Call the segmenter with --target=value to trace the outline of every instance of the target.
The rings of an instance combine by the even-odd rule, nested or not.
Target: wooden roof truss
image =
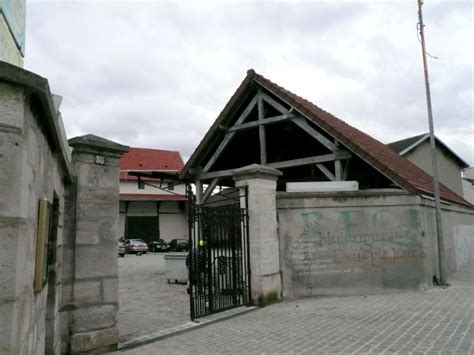
[[[197,201],[202,203],[207,200],[217,186],[220,178],[231,176],[234,169],[212,171],[213,166],[237,133],[244,130],[257,129],[260,149],[260,164],[277,169],[281,169],[306,165],[313,165],[323,173],[329,181],[344,181],[348,176],[349,160],[352,156],[350,152],[340,146],[337,140],[332,141],[308,123],[307,119],[292,107],[287,108],[269,95],[259,88],[256,93],[233,124],[228,127],[220,125],[220,129],[225,131],[225,136],[205,164],[203,168],[199,170],[195,176],[197,191]],[[267,148],[266,127],[270,125],[280,123],[285,121],[291,122],[302,130],[330,151],[330,153],[301,158],[268,163],[267,156]],[[275,116],[265,117],[264,103],[275,109],[279,114]],[[256,107],[258,111],[258,120],[249,122],[244,122]],[[334,162],[334,173],[322,163]],[[203,181],[207,183],[207,189],[203,191]]]

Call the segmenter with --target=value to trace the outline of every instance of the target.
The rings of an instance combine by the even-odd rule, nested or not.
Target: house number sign
[[[105,165],[105,157],[99,155],[95,155],[95,164],[100,165]]]

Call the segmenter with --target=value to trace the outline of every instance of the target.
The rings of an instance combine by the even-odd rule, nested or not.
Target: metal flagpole
[[[419,29],[421,41],[425,83],[428,116],[430,137],[432,164],[433,182],[435,202],[435,212],[438,247],[439,275],[439,281],[442,286],[446,285],[446,282],[444,266],[444,245],[442,223],[440,199],[439,190],[438,171],[436,155],[436,147],[433,122],[432,111],[430,87],[426,54],[424,32],[424,27],[422,13],[422,7],[423,3],[422,0],[418,0],[418,5]]]

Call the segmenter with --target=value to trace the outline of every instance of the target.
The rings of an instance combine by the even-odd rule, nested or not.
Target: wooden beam
[[[223,140],[217,149],[209,160],[205,166],[203,170],[205,172],[209,170],[214,164],[222,152],[233,137],[235,133],[233,131],[232,133],[228,133],[225,135]]]
[[[206,172],[211,168],[223,151],[227,145],[232,139],[236,132],[228,132],[225,136],[223,140],[212,156],[204,167],[203,171]],[[258,99],[258,95],[256,95],[250,102],[242,113],[239,117],[234,125],[238,125],[242,123],[248,116],[257,103]]]
[[[226,169],[228,170],[224,170],[212,172],[204,172],[198,175],[197,178],[201,180],[207,180],[216,178],[221,177],[225,177],[232,176],[232,172],[236,169]]]
[[[299,117],[292,120],[295,124],[304,130],[319,142],[332,151],[335,151],[336,147],[334,143],[333,143],[321,134],[308,124],[304,118],[300,117]]]
[[[328,161],[332,161],[338,159],[347,159],[352,155],[347,152],[338,152],[324,155],[310,157],[291,160],[267,164],[267,166],[277,169],[282,168],[297,166],[307,165],[320,163]]]
[[[266,142],[266,136],[265,129],[264,125],[259,125],[259,133],[260,155],[260,164],[265,165],[267,161]],[[259,122],[263,122],[264,118],[264,108],[262,96],[262,92],[260,91],[259,90],[258,97],[258,120]]]
[[[287,113],[285,114],[284,114],[267,118],[261,121],[256,121],[245,123],[238,125],[236,125],[228,129],[229,132],[244,130],[256,127],[262,125],[267,125],[289,120],[295,117],[292,113]]]
[[[342,181],[346,181],[347,179],[350,163],[350,160],[349,159],[347,160],[346,161],[345,165],[342,176]]]
[[[208,186],[206,190],[202,199],[202,203],[205,203],[210,196],[217,185],[219,178],[214,178],[210,184]]]
[[[203,188],[202,182],[201,180],[197,180],[195,181],[196,189],[196,204],[202,204],[202,200]]]
[[[342,179],[342,169],[341,162],[340,160],[336,160],[335,163],[335,180],[337,181],[341,181]]]
[[[336,178],[335,175],[321,163],[316,164],[316,165],[324,174],[330,181],[335,181]]]
[[[262,97],[264,101],[265,101],[281,113],[284,114],[289,112],[289,110],[282,105],[271,97],[265,93],[262,92]]]
[[[297,159],[278,162],[266,164],[266,166],[278,169],[296,166],[308,165],[320,163],[330,161],[348,159],[352,156],[350,152],[344,151],[337,151],[337,152],[329,154]],[[232,175],[232,172],[236,169],[229,169],[225,170],[211,172],[204,172],[195,177],[200,180],[206,180],[213,179],[217,177],[227,177]]]

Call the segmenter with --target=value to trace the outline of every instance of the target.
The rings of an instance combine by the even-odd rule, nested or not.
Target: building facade
[[[435,224],[432,178],[426,171],[377,140],[292,92],[249,70],[246,77],[219,115],[187,163],[181,175],[196,182],[197,202],[205,208],[216,186],[235,186],[247,191],[246,207],[249,215],[250,258],[252,298],[255,303],[262,303],[282,297],[363,294],[432,287],[432,279],[440,274],[439,255],[443,256],[442,268],[446,275],[474,259],[474,207],[462,197],[459,166],[448,159],[439,164],[448,171],[447,186],[440,185],[444,232],[443,245],[438,245]]]
[[[444,143],[440,139],[436,138],[436,147],[437,159],[439,182],[443,184],[457,194],[463,196],[462,170],[468,167],[468,164]],[[432,176],[433,172],[431,154],[431,149],[429,133],[428,133],[393,142],[388,144],[388,147],[412,162],[428,174]]]
[[[173,239],[188,238],[188,228],[186,210],[186,185],[178,182],[176,178],[184,165],[179,152],[153,149],[132,148],[122,158],[120,162],[120,207],[119,234],[126,239],[138,238],[148,242],[153,240],[162,239],[168,242]],[[163,175],[162,179],[155,179],[150,177],[131,175],[132,172],[138,174],[150,174],[155,173]]]

